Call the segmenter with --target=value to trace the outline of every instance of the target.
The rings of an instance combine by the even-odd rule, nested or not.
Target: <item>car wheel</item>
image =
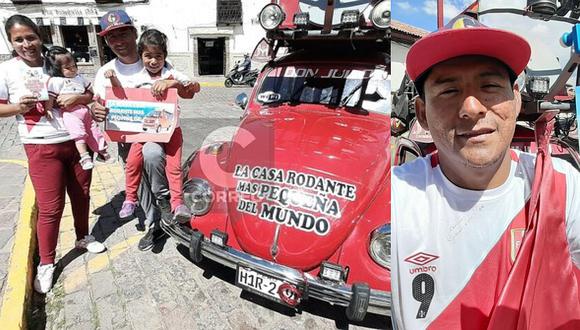
[[[233,82],[232,80],[228,78],[229,79],[226,79],[224,83],[225,87],[229,88],[233,86]]]

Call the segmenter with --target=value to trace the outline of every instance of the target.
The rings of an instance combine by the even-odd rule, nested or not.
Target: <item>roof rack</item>
[[[271,4],[266,5],[259,14],[259,20],[262,27],[267,31],[266,38],[270,49],[269,54],[274,57],[280,47],[287,47],[293,50],[318,48],[323,49],[331,49],[335,47],[349,47],[353,49],[370,49],[391,52],[388,42],[390,38],[390,0],[351,1],[349,6],[342,2],[338,7],[335,0],[318,1],[280,0],[273,0]]]

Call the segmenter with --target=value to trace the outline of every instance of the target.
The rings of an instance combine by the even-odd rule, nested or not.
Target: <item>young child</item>
[[[106,150],[107,146],[103,134],[91,116],[88,108],[86,104],[79,104],[61,108],[63,120],[66,128],[71,136],[75,141],[76,147],[80,155],[80,164],[84,170],[91,170],[95,165],[89,152],[89,148],[94,152],[98,153],[98,159],[105,161],[109,160],[110,156]],[[45,67],[50,77],[47,83],[47,87],[49,94],[49,100],[46,105],[46,116],[52,120],[52,115],[51,111],[59,95],[76,94],[83,94],[88,91],[92,93],[91,88],[91,84],[78,74],[78,68],[72,54],[62,47],[58,46],[52,46],[45,54]]]
[[[176,88],[180,97],[185,98],[192,98],[200,88],[198,83],[193,83],[188,77],[174,69],[169,68],[165,60],[167,56],[167,37],[161,32],[151,28],[143,33],[138,43],[138,52],[144,67],[141,86],[150,85],[152,95],[160,97],[170,88]],[[182,223],[188,222],[192,215],[183,201],[181,163],[182,145],[183,139],[181,129],[178,124],[170,140],[164,146],[166,157],[166,170],[171,198],[171,206],[174,213],[174,221]],[[140,183],[143,164],[143,157],[142,153],[143,143],[133,143],[127,158],[125,171],[126,179],[126,197],[119,214],[120,218],[130,217],[134,212],[137,200],[137,191]],[[105,72],[105,77],[111,80],[112,87],[122,87],[113,70]]]

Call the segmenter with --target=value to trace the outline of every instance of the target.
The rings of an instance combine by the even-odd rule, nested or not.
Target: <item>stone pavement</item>
[[[0,307],[4,296],[10,257],[14,243],[14,237],[19,216],[19,212],[22,193],[27,174],[27,169],[22,164],[18,164],[18,159],[25,164],[25,157],[23,149],[18,136],[16,125],[14,118],[0,118],[0,208]]]
[[[316,329],[335,328],[335,319],[341,319],[343,310],[314,304],[307,306],[305,312],[297,314],[245,292],[234,286],[234,272],[208,261],[196,266],[187,258],[187,248],[176,247],[171,238],[167,238],[155,246],[152,251],[142,252],[135,247],[143,233],[138,230],[138,220],[121,221],[116,215],[122,203],[123,175],[120,164],[96,165],[91,191],[93,215],[91,219],[92,233],[109,248],[105,253],[97,255],[84,254],[74,249],[74,233],[69,205],[66,206],[61,226],[57,256],[56,283],[52,291],[45,295],[34,294],[34,305],[29,323],[31,329],[70,329],[271,329]],[[386,319],[370,320],[372,326],[386,328]]]
[[[19,219],[19,212],[22,192],[27,174],[27,169],[22,165],[5,161],[0,159],[0,258],[0,309],[3,302],[2,299],[5,293],[8,268],[13,247],[17,223]]]

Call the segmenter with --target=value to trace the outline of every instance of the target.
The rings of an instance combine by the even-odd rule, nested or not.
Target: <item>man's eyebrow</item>
[[[438,85],[446,83],[454,82],[458,80],[458,78],[453,76],[446,76],[444,77],[440,77],[436,78],[433,82],[433,85]]]
[[[441,76],[443,77],[438,77],[433,81],[433,85],[438,85],[448,83],[452,83],[457,81],[460,79],[456,76]],[[502,78],[502,79],[506,77],[506,75],[499,71],[491,70],[489,71],[485,71],[479,74],[479,78],[486,78],[491,77]]]
[[[500,78],[504,78],[507,76],[501,72],[493,70],[494,71],[487,71],[483,72],[480,74],[479,75],[480,78],[495,77]]]

